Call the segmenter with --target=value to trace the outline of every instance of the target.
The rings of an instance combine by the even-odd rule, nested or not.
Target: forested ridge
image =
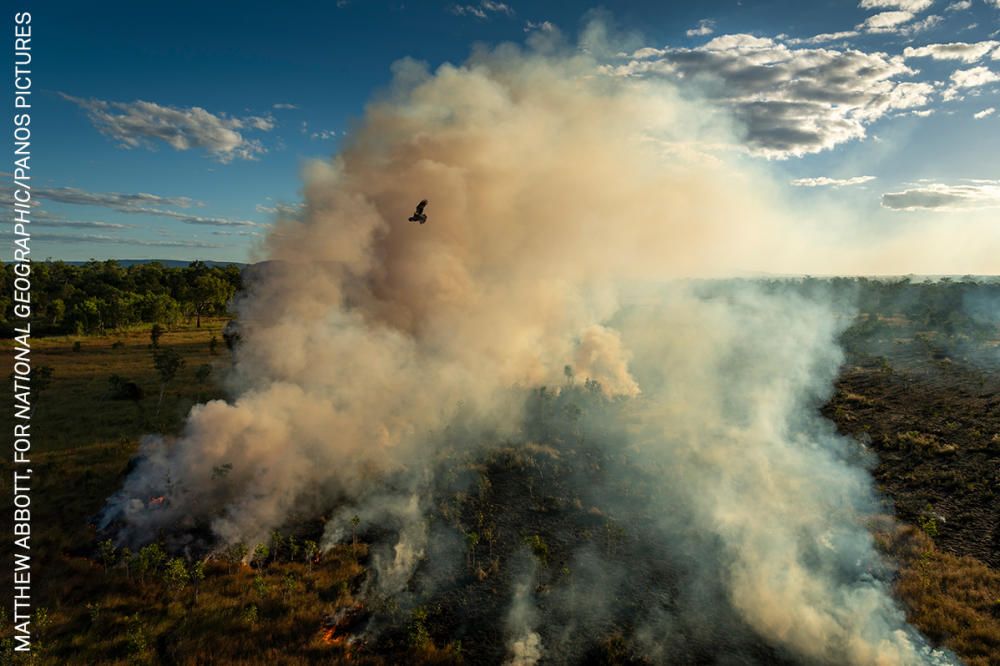
[[[141,324],[173,325],[183,318],[193,318],[198,322],[202,316],[224,313],[228,302],[242,287],[242,271],[238,265],[212,266],[198,260],[185,267],[168,267],[158,262],[142,263],[124,266],[113,259],[76,265],[60,261],[33,263],[31,273],[32,335],[75,334],[100,334]],[[12,292],[14,276],[12,262],[0,265],[0,327],[9,337],[14,322]]]

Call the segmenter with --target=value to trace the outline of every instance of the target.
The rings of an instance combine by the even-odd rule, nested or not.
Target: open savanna
[[[538,560],[541,580],[554,587],[571,574],[567,566],[572,549],[588,544],[624,565],[641,554],[641,538],[604,518],[600,507],[577,506],[569,479],[611,465],[602,455],[563,437],[500,450],[487,460],[445,459],[440,464],[476,478],[478,491],[447,489],[434,502],[441,509],[429,519],[464,538],[460,525],[496,524],[498,537],[476,539],[444,592],[417,609],[399,610],[394,601],[363,594],[370,559],[366,533],[318,557],[309,547],[320,538],[325,516],[314,516],[274,534],[265,552],[223,553],[202,561],[203,553],[125,552],[107,547],[93,524],[107,497],[117,491],[145,433],[178,433],[192,404],[226,396],[225,380],[232,358],[220,335],[225,318],[171,327],[159,340],[160,348],[176,350],[185,364],[165,387],[153,363],[149,325],[98,336],[45,337],[33,340],[33,366],[52,368],[51,382],[39,395],[33,421],[33,576],[35,651],[30,657],[12,654],[10,606],[0,609],[0,663],[89,664],[485,663],[504,653],[500,607],[513,553],[527,542]],[[997,375],[917,340],[907,319],[888,323],[883,335],[892,343],[862,352],[851,349],[825,413],[844,432],[866,442],[878,461],[873,476],[904,524],[880,523],[874,529],[879,546],[899,565],[894,587],[911,621],[936,644],[951,648],[970,666],[1000,664],[1000,574],[995,567],[997,549],[995,477],[1000,449]],[[590,656],[596,664],[650,663],[624,649],[620,634],[608,634]],[[375,612],[387,626],[377,644],[349,643],[354,614]],[[144,396],[139,402],[113,397],[111,375],[139,385]],[[10,464],[5,462],[1,505],[8,534],[11,520]],[[4,374],[9,375],[12,341],[3,341]],[[3,428],[9,433],[13,412],[3,409]],[[11,570],[2,568],[0,578],[9,591]],[[10,562],[10,543],[5,539],[0,556]]]
[[[52,382],[39,394],[32,422],[32,502],[36,649],[31,659],[10,653],[11,609],[6,603],[2,612],[4,645],[0,650],[0,663],[104,664],[170,661],[174,663],[311,663],[306,656],[294,660],[288,646],[299,645],[303,655],[311,655],[309,646],[318,639],[322,615],[341,594],[350,594],[343,583],[358,574],[355,556],[364,554],[361,547],[341,559],[337,553],[327,555],[322,565],[302,561],[271,563],[265,571],[216,563],[208,565],[194,604],[194,585],[188,584],[171,596],[159,576],[126,573],[119,562],[107,571],[100,558],[94,521],[106,498],[117,489],[144,433],[178,431],[191,405],[224,396],[220,385],[232,359],[219,331],[226,320],[213,319],[169,329],[159,340],[159,347],[177,350],[185,364],[164,390],[159,410],[160,376],[153,364],[149,325],[102,336],[63,336],[32,339],[32,364],[52,368]],[[113,399],[109,379],[113,374],[140,386],[143,400]],[[9,533],[11,517],[10,463],[3,476],[3,516]],[[3,432],[11,432],[10,387],[6,382]],[[3,352],[5,377],[11,373],[12,341],[6,339]],[[10,562],[10,541],[3,540],[3,560]],[[5,589],[10,589],[10,567],[2,570]],[[204,364],[212,368],[207,377],[198,371]]]

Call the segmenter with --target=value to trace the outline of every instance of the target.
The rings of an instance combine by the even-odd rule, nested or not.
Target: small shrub
[[[531,550],[534,555],[543,565],[547,565],[549,558],[549,548],[547,544],[541,536],[536,534],[525,537],[524,542]]]
[[[426,651],[432,644],[431,637],[426,626],[426,622],[428,615],[427,610],[419,606],[412,612],[408,635],[410,647],[419,651]]]
[[[208,364],[201,364],[197,369],[195,373],[196,381],[200,384],[204,384],[208,379],[212,372],[212,367]]]
[[[159,349],[159,341],[165,332],[164,327],[157,323],[152,326],[150,332],[151,348],[155,349]]]
[[[258,618],[258,607],[254,604],[252,604],[243,609],[241,616],[241,620],[246,624],[253,628],[257,624]]]

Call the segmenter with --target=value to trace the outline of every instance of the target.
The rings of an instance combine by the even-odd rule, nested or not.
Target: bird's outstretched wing
[[[428,200],[424,199],[419,202],[416,208],[416,212],[419,214],[422,214],[424,209],[427,205],[428,204]]]

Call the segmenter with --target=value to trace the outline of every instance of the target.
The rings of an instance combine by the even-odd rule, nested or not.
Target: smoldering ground
[[[265,247],[271,263],[236,306],[245,330],[232,378],[238,397],[195,407],[179,438],[151,437],[144,445],[145,457],[108,504],[103,521],[125,542],[146,542],[161,533],[208,529],[217,545],[259,542],[287,522],[336,508],[323,538],[327,544],[348,538],[354,515],[368,533],[390,532],[376,544],[370,595],[409,609],[439,596],[460,603],[456,591],[469,570],[482,584],[527,548],[547,571],[544,583],[507,581],[477,612],[494,626],[499,648],[483,648],[490,660],[574,662],[588,657],[590,628],[617,632],[622,651],[653,662],[701,661],[914,664],[940,660],[904,622],[863,521],[877,508],[864,467],[815,411],[841,360],[835,339],[843,318],[820,300],[742,288],[708,299],[675,282],[636,304],[621,286],[761,269],[798,273],[831,263],[831,247],[809,235],[814,226],[789,213],[762,165],[670,146],[732,142],[725,123],[709,124],[700,104],[663,83],[612,80],[599,75],[593,59],[548,43],[544,55],[507,46],[478,51],[464,64],[429,70],[415,61],[399,61],[391,89],[371,104],[340,155],[306,168],[302,214],[279,220]],[[547,502],[544,536],[498,519],[505,543],[480,567],[482,524],[461,507],[440,504],[449,464],[509,455],[528,445],[629,464],[599,464],[599,477],[571,473],[537,480]],[[577,525],[557,509],[576,500],[597,525]],[[532,515],[537,483],[530,475],[516,486]],[[426,226],[406,222],[418,199],[430,199]],[[605,529],[604,550],[589,543]],[[556,555],[569,574],[552,573]]]

